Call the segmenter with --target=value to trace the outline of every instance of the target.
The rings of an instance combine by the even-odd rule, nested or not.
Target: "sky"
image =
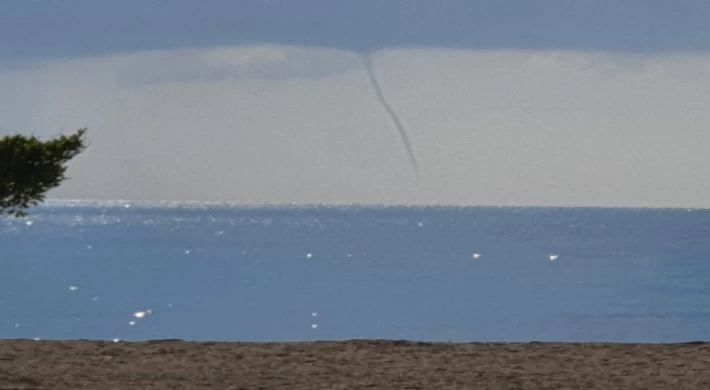
[[[201,201],[227,201],[248,204],[375,204],[666,207],[710,207],[710,155],[707,151],[710,110],[710,2],[697,0],[671,2],[654,0],[598,1],[449,0],[445,2],[392,0],[212,1],[124,1],[120,2],[8,0],[0,3],[0,135],[19,133],[47,138],[87,126],[90,147],[70,163],[69,180],[49,195],[54,198]],[[387,108],[394,113],[411,145],[416,167]],[[386,107],[366,72],[369,60]]]

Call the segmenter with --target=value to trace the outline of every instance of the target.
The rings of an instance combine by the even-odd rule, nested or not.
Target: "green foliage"
[[[63,135],[52,140],[42,141],[37,138],[19,135],[0,137],[0,216],[4,214],[20,217],[27,214],[23,211],[43,201],[46,192],[58,186],[62,181],[66,179],[65,172],[67,168],[64,164],[83,151],[86,147],[84,136],[86,129],[80,129],[75,134],[67,136]]]

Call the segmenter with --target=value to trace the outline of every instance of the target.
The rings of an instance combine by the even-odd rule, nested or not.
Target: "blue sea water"
[[[441,341],[567,341],[668,342],[710,339],[710,210],[671,209],[368,207],[247,207],[201,204],[125,204],[121,202],[55,202],[33,209],[27,219],[0,219],[0,338],[84,339],[161,339],[266,341],[377,338]]]

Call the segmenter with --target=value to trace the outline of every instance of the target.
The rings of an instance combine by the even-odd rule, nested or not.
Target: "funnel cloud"
[[[405,126],[388,102],[385,96],[382,88],[376,76],[372,60],[372,56],[369,52],[363,55],[363,61],[369,81],[381,106],[386,112],[394,125],[400,140],[405,149],[409,161],[415,175],[415,180],[417,180],[419,175],[418,163],[412,146],[408,132]]]

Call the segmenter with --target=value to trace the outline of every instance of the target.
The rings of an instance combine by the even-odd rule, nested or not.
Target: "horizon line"
[[[638,210],[668,210],[691,211],[703,211],[710,210],[710,207],[658,206],[600,206],[578,205],[541,205],[519,204],[502,205],[490,204],[451,204],[397,203],[388,204],[380,203],[332,202],[328,203],[268,202],[258,203],[229,200],[214,201],[198,200],[148,200],[126,199],[101,199],[79,198],[50,198],[35,207],[49,206],[66,204],[85,205],[92,203],[109,207],[165,207],[163,208],[187,206],[228,207],[253,208],[306,208],[310,209],[323,208],[391,208],[429,209],[433,208],[448,209],[480,208],[543,209],[615,209]]]

